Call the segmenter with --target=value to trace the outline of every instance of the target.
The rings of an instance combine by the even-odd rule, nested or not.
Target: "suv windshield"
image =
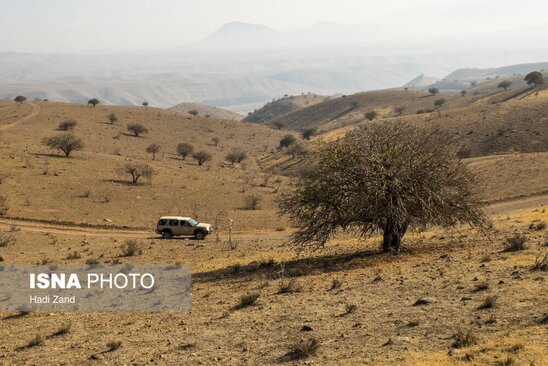
[[[198,225],[198,222],[195,220],[191,218],[191,219],[188,220],[188,223],[192,226],[194,226]]]

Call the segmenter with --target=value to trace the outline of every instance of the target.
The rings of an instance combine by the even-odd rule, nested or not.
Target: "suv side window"
[[[158,225],[161,226],[165,226],[167,224],[167,220],[163,219],[161,221],[160,219]]]
[[[189,227],[191,225],[187,222],[189,221],[181,221],[181,226]]]
[[[179,221],[177,220],[169,220],[169,226],[178,226]]]

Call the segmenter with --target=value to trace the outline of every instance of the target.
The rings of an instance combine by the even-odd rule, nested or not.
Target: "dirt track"
[[[154,237],[158,236],[152,227],[148,230],[137,228],[121,228],[102,226],[83,225],[51,222],[46,222],[30,219],[0,218],[0,228],[7,228],[14,225],[26,232],[38,232],[68,235],[85,235],[105,237],[122,237],[133,238]],[[548,195],[543,195],[519,199],[515,199],[504,202],[500,202],[487,206],[486,211],[489,215],[496,215],[509,212],[548,205]],[[241,238],[246,237],[269,236],[284,237],[288,233],[279,233],[274,231],[262,230],[248,231],[234,232],[234,234]]]

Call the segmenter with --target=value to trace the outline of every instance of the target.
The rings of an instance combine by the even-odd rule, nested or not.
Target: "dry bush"
[[[345,307],[345,315],[347,315],[353,313],[357,309],[357,305],[353,304],[346,304]]]
[[[540,222],[538,223],[531,223],[529,226],[529,230],[534,231],[541,231],[546,229],[546,223],[544,222]]]
[[[7,199],[5,196],[1,195],[0,196],[0,216],[4,216],[6,215],[8,210]]]
[[[499,360],[495,362],[495,366],[516,366],[517,364],[514,359],[511,355],[506,355],[506,356],[503,360]]]
[[[98,265],[100,263],[98,259],[92,258],[90,258],[86,260],[85,264],[88,265]]]
[[[287,360],[299,360],[308,358],[310,356],[315,354],[320,344],[318,340],[312,337],[306,339],[302,339],[297,342],[291,347],[290,351],[283,356],[282,359]]]
[[[120,341],[112,341],[108,342],[106,346],[107,346],[107,352],[111,352],[120,348],[122,344],[122,342]]]
[[[140,254],[143,252],[139,249],[139,245],[136,239],[128,239],[122,244],[121,248],[121,252],[120,257],[127,257],[134,256],[138,254]]]
[[[109,120],[110,124],[115,124],[118,120],[118,118],[116,114],[114,113],[112,113],[108,115],[107,118]]]
[[[53,337],[65,335],[69,333],[71,328],[71,323],[67,323],[60,326],[56,331],[52,333],[49,337]]]
[[[76,251],[72,251],[74,252],[69,253],[65,259],[67,260],[71,260],[80,259],[81,257],[81,255]]]
[[[531,269],[534,271],[547,271],[548,269],[548,251],[543,252],[545,253],[541,252],[537,255],[535,259],[535,263],[533,264]]]
[[[12,244],[15,243],[16,240],[15,235],[13,232],[1,232],[0,235],[0,247],[7,247],[7,246]]]
[[[155,160],[156,154],[160,152],[161,148],[159,144],[155,143],[151,143],[146,149],[146,152],[152,154],[152,160]]]
[[[256,210],[258,209],[261,202],[261,198],[258,195],[252,194],[245,197],[244,209],[249,210]]]
[[[282,277],[279,284],[277,293],[280,294],[289,294],[302,291],[302,287],[295,279],[291,279],[287,281],[285,281]]]
[[[185,143],[180,143],[182,144],[178,144],[177,149],[176,147],[177,154],[181,156],[183,160],[186,160],[186,157],[193,153],[194,148],[193,147],[191,144]]]
[[[136,137],[138,137],[144,134],[146,134],[148,133],[148,129],[143,126],[142,124],[136,123],[131,123],[133,124],[128,124],[127,129],[130,133],[131,133]]]
[[[476,284],[476,285],[472,291],[474,293],[476,293],[488,290],[489,289],[489,285],[486,283],[478,283],[480,284]]]
[[[237,310],[241,309],[255,305],[260,295],[259,293],[251,293],[250,294],[242,295],[240,298],[240,302],[233,308]]]
[[[195,153],[191,156],[195,159],[199,166],[201,166],[206,162],[211,160],[212,158],[211,154],[208,153],[204,151],[199,151]]]
[[[478,342],[478,338],[469,330],[467,331],[459,330],[458,332],[453,335],[453,342],[451,345],[452,348],[460,349],[461,348],[468,347],[474,345]]]
[[[525,250],[527,248],[525,244],[527,240],[527,237],[521,234],[516,233],[511,237],[506,239],[506,245],[504,249],[504,252],[513,252]]]
[[[58,129],[64,131],[73,130],[76,125],[77,125],[77,121],[75,120],[67,120],[63,121],[59,124]]]
[[[338,278],[334,278],[333,277],[331,286],[329,290],[333,290],[338,289],[340,288],[342,284],[340,280]]]
[[[129,162],[118,168],[118,172],[120,175],[127,174],[131,175],[132,181],[133,184],[137,184],[141,177],[150,180],[155,173],[154,169],[150,166],[148,164],[142,163]]]
[[[43,344],[44,340],[42,336],[39,334],[36,335],[36,336],[27,343],[26,348],[30,348],[38,346]]]
[[[484,301],[477,309],[480,310],[487,309],[491,309],[495,307],[496,305],[496,297],[494,296],[488,296]]]

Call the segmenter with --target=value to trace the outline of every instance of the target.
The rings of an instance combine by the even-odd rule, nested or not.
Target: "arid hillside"
[[[202,104],[199,103],[183,102],[171,108],[170,109],[178,112],[186,116],[200,116],[208,118],[220,119],[229,120],[233,120],[240,121],[244,116],[231,111]]]
[[[261,108],[250,113],[244,120],[248,122],[266,124],[270,124],[276,120],[301,109],[307,107],[308,107],[322,102],[330,98],[323,96],[309,93],[298,96],[285,96],[279,99],[270,102],[266,104]]]
[[[245,226],[251,228],[276,227],[280,222],[272,208],[273,192],[285,183],[285,178],[263,174],[257,165],[257,159],[270,153],[277,145],[282,133],[264,126],[235,121],[218,120],[199,116],[184,116],[174,111],[140,107],[89,106],[48,102],[16,104],[12,101],[1,101],[0,106],[0,169],[2,176],[0,188],[7,201],[7,216],[96,225],[147,227],[154,226],[160,214],[181,214],[209,219],[221,210],[233,217],[235,230]],[[65,120],[73,120],[77,122],[71,133],[82,140],[84,147],[67,158],[58,150],[53,150],[41,143],[44,138],[63,134],[58,125]],[[143,178],[134,186],[130,174],[118,172],[128,163],[148,164],[155,172],[150,180]],[[195,152],[203,151],[212,156],[201,167],[190,153],[185,160],[177,153],[177,145],[184,143],[192,144]],[[235,150],[240,150],[247,155],[242,162],[233,164],[226,160],[226,155]],[[137,138],[126,127],[135,123],[141,124],[149,131]],[[159,144],[155,158],[145,150],[152,144]],[[108,115],[116,114],[117,120],[111,124]],[[250,207],[249,199],[257,202]]]

